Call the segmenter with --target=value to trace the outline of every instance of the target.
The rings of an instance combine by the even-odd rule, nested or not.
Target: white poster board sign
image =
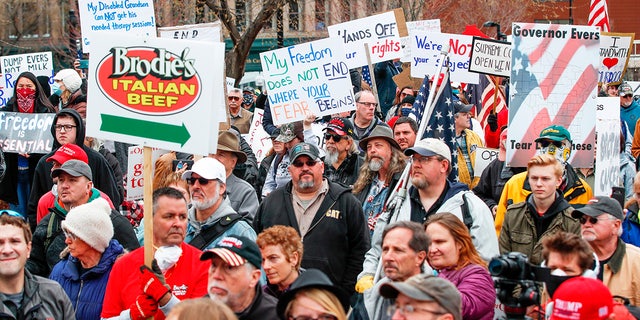
[[[598,82],[606,84],[611,83],[620,83],[622,78],[624,75],[631,52],[635,33],[601,33],[600,38],[600,61]]]
[[[409,21],[406,22],[408,32],[430,32],[441,33],[441,26],[440,19],[429,19],[431,20]],[[409,36],[405,37],[402,37],[401,40],[402,47],[404,51],[404,55],[401,59],[402,62],[411,62],[411,54]]]
[[[620,186],[619,180],[620,168],[620,131],[621,131],[619,110],[620,106],[620,100],[616,97],[598,97],[596,104],[596,124],[597,140],[595,174],[595,184],[592,188],[595,196],[609,196],[612,192],[612,187],[616,186]]]
[[[158,28],[159,37],[164,38],[168,38],[199,41],[220,42],[222,41],[222,33],[221,24],[218,20],[217,22],[199,24],[165,27]]]
[[[349,72],[349,68],[344,61],[344,49],[336,38],[326,38],[279,49],[260,53],[261,60],[273,122],[276,125],[292,122],[304,119],[306,115],[312,113],[317,116],[328,115],[356,109]]]
[[[417,78],[423,78],[427,75],[431,76],[437,73],[441,51],[449,47],[449,58],[450,80],[456,82],[475,84],[479,84],[479,75],[469,71],[471,49],[473,36],[429,32],[415,31],[409,34],[411,57],[411,76]]]
[[[401,34],[400,29],[405,27],[404,16],[401,10],[396,10],[375,15],[330,26],[327,28],[330,38],[338,39],[343,45],[345,54],[342,58],[347,64],[348,68],[355,68],[367,65],[367,53],[365,49],[365,44],[369,44],[369,51],[371,63],[375,63],[400,58],[404,55],[401,44]],[[396,17],[398,12],[403,15],[399,22]]]
[[[224,105],[212,106],[212,101],[224,91],[211,88],[224,88],[223,65],[211,61],[224,59],[224,44],[195,41],[153,38],[143,40],[134,36],[115,35],[104,33],[95,44],[89,70],[89,104],[100,108],[87,108],[87,135],[100,138],[196,154],[209,154],[211,145],[217,145],[217,135],[211,136],[212,126],[217,126],[225,116]]]
[[[254,115],[249,132],[245,137],[245,139],[251,147],[253,152],[257,159],[258,165],[264,159],[266,154],[272,147],[272,142],[270,137],[268,133],[263,129],[262,124],[264,110],[256,108],[254,111]]]
[[[132,146],[128,148],[128,166],[126,190],[126,201],[131,201],[141,199],[143,198],[144,181],[143,170],[143,146]],[[155,162],[160,156],[169,152],[169,151],[156,148],[152,148],[152,172],[155,171]]]
[[[507,42],[498,41],[491,39],[486,39],[477,37],[473,37],[472,48],[470,60],[469,71],[474,72],[499,76],[509,77],[511,72],[511,44]]]
[[[90,0],[79,0],[78,5],[81,25],[83,52],[88,53],[93,52],[93,42],[101,41],[102,34],[111,33],[131,35],[145,37],[155,37],[156,33],[156,24],[153,0],[114,0],[110,1]]]
[[[498,158],[499,149],[486,148],[476,147],[475,159],[474,176],[476,177],[480,177],[485,169],[486,169],[493,160]]]
[[[50,78],[50,84],[53,83],[52,79],[54,74],[52,54],[51,52],[39,52],[33,53],[4,56],[0,57],[0,73],[1,77],[0,88],[0,108],[5,106],[12,96],[13,96],[15,84],[19,75],[23,72],[30,72],[36,76],[46,76]]]

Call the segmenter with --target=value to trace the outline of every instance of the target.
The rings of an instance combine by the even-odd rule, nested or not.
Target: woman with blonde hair
[[[238,319],[234,312],[225,304],[222,302],[206,298],[199,298],[197,299],[190,299],[182,301],[175,306],[167,316],[166,320],[185,320],[196,319],[219,320],[236,320]]]
[[[446,279],[454,284],[460,292],[462,300],[462,311],[463,319],[493,319],[496,296],[493,281],[488,271],[486,262],[482,259],[474,246],[468,229],[458,217],[451,213],[439,213],[429,217],[425,225],[426,233],[432,239],[428,254],[427,259],[432,268],[438,272],[438,277]]]
[[[266,229],[258,235],[256,242],[262,254],[262,266],[267,278],[267,283],[263,287],[264,292],[278,298],[284,293],[299,276],[303,252],[303,246],[299,235],[296,230],[288,226],[277,225]]]
[[[280,299],[277,306],[277,312],[280,318],[290,320],[310,319],[333,320],[346,320],[346,313],[349,308],[349,298],[348,294],[338,287],[334,285],[328,277],[322,271],[315,269],[309,269],[302,273],[292,285],[290,290],[284,293]]]

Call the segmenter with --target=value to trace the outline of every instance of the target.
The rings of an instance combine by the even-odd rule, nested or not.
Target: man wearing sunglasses
[[[231,125],[235,126],[239,130],[241,134],[248,134],[251,125],[251,121],[253,117],[253,113],[250,111],[242,107],[243,97],[242,90],[235,88],[229,90],[227,98],[228,98],[228,104],[230,120]]]
[[[352,186],[358,178],[358,172],[364,160],[359,154],[358,146],[354,142],[354,127],[348,119],[340,118],[332,118],[325,129],[324,140],[325,144],[325,169],[324,174],[330,181],[338,183],[348,187]]]
[[[275,190],[262,202],[254,219],[254,229],[258,232],[275,225],[291,226],[299,232],[303,240],[304,252],[302,259],[302,267],[319,269],[330,277],[331,281],[350,294],[354,292],[356,277],[361,270],[365,252],[369,247],[369,238],[362,208],[358,200],[351,194],[351,190],[328,180],[323,177],[324,165],[320,158],[318,149],[313,143],[299,143],[291,151],[289,170],[292,180],[283,187]]]
[[[575,208],[585,205],[593,195],[592,189],[584,179],[580,178],[573,167],[568,163],[571,153],[572,147],[571,136],[568,130],[562,126],[558,125],[551,125],[541,131],[539,137],[535,140],[538,155],[543,154],[548,154],[554,156],[564,167],[562,178],[559,189],[569,204]],[[531,187],[528,180],[528,172],[525,171],[514,175],[506,183],[496,209],[495,222],[495,231],[499,235],[505,216],[506,210],[509,205],[525,201],[526,197],[531,193]]]
[[[640,248],[625,243],[619,238],[622,232],[621,225],[624,218],[623,209],[616,200],[603,196],[599,196],[592,199],[583,207],[574,211],[571,215],[580,221],[582,238],[590,244],[600,263],[600,269],[598,277],[609,289],[613,295],[628,298],[632,305],[640,305],[640,276]]]

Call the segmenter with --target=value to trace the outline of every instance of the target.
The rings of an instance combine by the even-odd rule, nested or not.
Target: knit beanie
[[[72,69],[62,69],[54,76],[54,80],[58,80],[62,81],[66,88],[72,93],[74,93],[81,88],[82,83],[82,79],[76,71]]]
[[[72,233],[82,240],[90,246],[100,252],[104,252],[108,245],[114,234],[113,227],[110,217],[111,210],[107,201],[102,198],[98,198],[88,203],[72,208],[68,213],[65,219],[61,224],[62,228]]]

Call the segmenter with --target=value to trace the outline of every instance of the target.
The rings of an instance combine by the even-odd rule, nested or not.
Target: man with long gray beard
[[[320,159],[318,147],[308,143],[300,143],[291,150],[289,170],[292,180],[283,187],[275,190],[262,202],[254,219],[254,229],[258,232],[275,225],[292,226],[303,238],[304,252],[301,264],[303,268],[316,268],[328,275],[332,282],[350,294],[354,293],[355,278],[361,270],[365,252],[369,247],[369,239],[361,206],[349,189],[323,178],[324,164]]]
[[[329,181],[339,183],[346,187],[350,187],[354,184],[358,177],[357,173],[364,160],[359,154],[359,150],[354,140],[354,131],[353,126],[348,119],[340,118],[332,118],[325,129],[324,139],[325,143],[325,156],[324,161],[325,165],[324,174]]]
[[[240,235],[255,241],[257,235],[248,223],[232,208],[229,200],[226,196],[226,171],[224,165],[214,158],[202,158],[194,163],[192,169],[184,172],[182,176],[188,183],[192,206],[188,212],[188,227],[185,238],[186,242],[202,250],[213,247],[218,241],[228,235]]]

